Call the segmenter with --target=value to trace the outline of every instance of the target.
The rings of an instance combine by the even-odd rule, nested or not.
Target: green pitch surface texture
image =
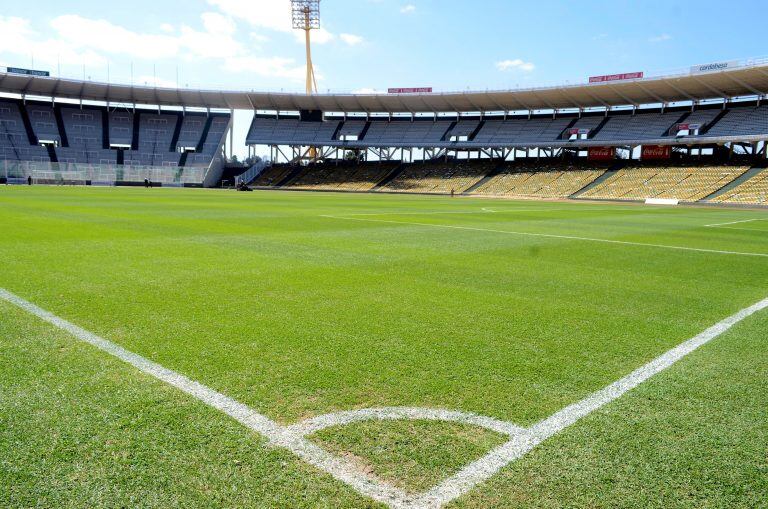
[[[155,189],[4,187],[0,189],[0,287],[66,320],[219,392],[284,425],[335,412],[384,407],[458,410],[528,427],[617,380],[729,316],[768,297],[768,211],[582,203],[523,202],[410,196]],[[337,508],[384,507],[223,414],[11,304],[0,299],[0,507],[152,507],[318,507]],[[463,508],[560,507],[768,507],[768,312],[760,311],[633,390],[552,437],[446,506]],[[423,492],[508,439],[495,431],[455,422],[373,420],[322,429],[308,438],[368,474],[408,492]]]

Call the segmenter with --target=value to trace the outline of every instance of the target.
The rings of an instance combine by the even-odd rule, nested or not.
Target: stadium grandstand
[[[643,2],[642,9],[569,0],[464,2],[289,0],[170,2],[134,1],[127,10],[86,2],[10,2],[0,17],[0,484],[0,509],[61,508],[315,509],[704,508],[768,509],[768,96],[768,58],[714,61],[681,69],[587,76],[629,65],[666,67],[749,52],[761,45],[762,19],[752,4]],[[564,80],[583,73],[584,80],[543,87],[544,80]],[[333,21],[321,27],[320,1]]]
[[[118,85],[0,72],[0,89],[7,98],[0,100],[0,176],[8,182],[23,182],[30,176],[39,181],[102,184],[136,184],[147,178],[162,185],[213,186],[221,184],[227,141],[232,145],[232,123],[234,110],[250,110],[254,115],[245,141],[254,154],[258,147],[269,147],[270,157],[252,168],[242,168],[240,181],[260,187],[293,190],[455,194],[542,199],[648,200],[660,199],[718,204],[764,205],[768,200],[759,183],[764,179],[768,133],[768,62],[751,61],[721,70],[691,71],[679,74],[557,87],[484,92],[379,94],[297,94],[169,89]]]

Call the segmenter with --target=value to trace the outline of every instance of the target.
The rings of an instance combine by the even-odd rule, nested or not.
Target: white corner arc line
[[[273,446],[286,448],[310,464],[352,487],[359,493],[396,509],[436,509],[463,495],[533,449],[539,444],[673,365],[694,351],[718,337],[746,318],[768,307],[768,298],[738,312],[663,354],[621,379],[552,415],[527,429],[490,418],[459,412],[439,410],[397,407],[341,412],[313,418],[293,426],[283,426],[256,412],[245,405],[210,388],[125,349],[69,322],[0,287],[0,298],[152,376],[217,409],[265,437]],[[348,462],[329,453],[305,438],[313,430],[374,418],[391,419],[425,419],[463,422],[491,429],[497,428],[509,434],[510,440],[464,468],[425,493],[411,495],[376,478],[360,473]]]
[[[698,252],[714,254],[768,258],[768,253],[741,252],[735,251],[710,249],[637,242],[564,235],[524,232],[452,225],[444,225],[427,223],[359,218],[352,217],[323,215],[322,217],[333,219],[362,222],[383,223],[449,229],[495,233],[522,236],[571,240],[635,246],[684,251]]]
[[[396,508],[403,507],[411,507],[413,497],[400,490],[369,476],[362,474],[345,461],[332,455],[308,440],[298,436],[286,433],[284,427],[239,402],[185,376],[166,368],[65,320],[0,287],[0,298],[87,343],[115,357],[162,382],[174,387],[208,405],[219,410],[267,439],[271,445],[288,449],[308,463],[352,487],[359,493]]]
[[[673,365],[694,351],[718,337],[746,318],[768,307],[768,298],[759,302],[734,314],[694,337],[675,347],[641,367],[625,377],[573,404],[568,406],[529,428],[526,434],[514,437],[508,442],[500,446],[484,457],[472,463],[425,494],[420,502],[423,507],[438,507],[466,493],[473,487],[485,481],[505,466],[525,455],[539,444],[597,410],[619,398],[632,389]]]
[[[308,436],[328,428],[347,425],[353,423],[374,420],[425,420],[430,421],[453,422],[481,427],[505,435],[513,436],[525,432],[525,428],[503,421],[475,414],[469,413],[436,409],[404,407],[383,407],[340,412],[323,415],[308,419],[287,428],[289,432],[302,436]]]

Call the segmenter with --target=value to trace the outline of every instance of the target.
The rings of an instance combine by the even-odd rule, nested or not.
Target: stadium
[[[572,84],[438,92],[427,86],[351,92],[319,91],[314,37],[322,34],[320,0],[283,0],[304,55],[299,92],[158,85],[67,76],[32,66],[0,67],[0,380],[0,507],[388,507],[402,509],[543,507],[768,507],[768,467],[768,58],[715,60],[664,72],[605,70]],[[533,68],[533,64],[511,61],[501,67]],[[417,10],[411,3],[398,10],[404,16]],[[0,39],[0,58],[13,53]],[[363,9],[387,9],[382,1]]]

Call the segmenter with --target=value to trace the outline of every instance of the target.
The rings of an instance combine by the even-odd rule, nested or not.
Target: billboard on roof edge
[[[597,76],[593,76],[589,78],[589,83],[602,83],[606,82],[627,80],[636,79],[642,79],[644,76],[644,72],[634,72],[632,73],[627,73]]]
[[[388,91],[389,94],[407,94],[428,93],[433,93],[433,87],[421,87],[419,88],[389,88]]]

